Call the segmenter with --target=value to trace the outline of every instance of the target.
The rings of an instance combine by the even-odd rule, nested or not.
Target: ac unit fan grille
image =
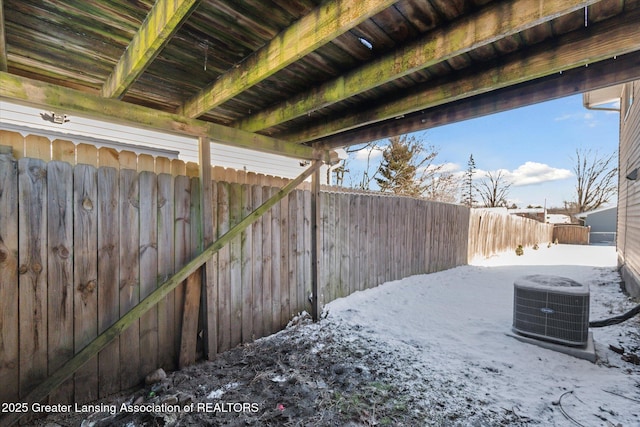
[[[513,329],[517,332],[534,337],[570,345],[585,345],[588,341],[589,304],[589,295],[571,294],[566,294],[535,289],[523,289],[516,286],[514,290],[514,316]]]

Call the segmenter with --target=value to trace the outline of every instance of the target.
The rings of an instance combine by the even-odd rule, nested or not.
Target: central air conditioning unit
[[[589,339],[589,287],[568,278],[548,275],[529,275],[516,280],[514,284],[514,302],[513,331],[519,334],[565,345],[586,347]]]

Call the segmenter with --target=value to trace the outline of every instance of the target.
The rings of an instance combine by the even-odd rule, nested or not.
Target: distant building
[[[576,214],[575,217],[579,219],[583,225],[591,227],[590,238],[590,243],[604,243],[615,244],[616,238],[617,214],[617,206],[613,206]]]

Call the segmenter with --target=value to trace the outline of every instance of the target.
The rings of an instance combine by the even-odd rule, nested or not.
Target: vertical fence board
[[[185,283],[185,290],[183,312],[183,321],[181,333],[181,344],[178,362],[181,369],[195,362],[198,349],[202,350],[202,341],[198,339],[198,335],[199,327],[202,322],[200,315],[200,308],[203,282],[202,284],[203,269],[199,269],[188,277]],[[190,233],[190,245],[188,259],[201,252],[202,248],[201,195],[200,182],[198,178],[190,177],[190,219],[189,223]]]
[[[261,222],[262,230],[261,242],[262,250],[262,279],[260,283],[262,290],[262,297],[261,306],[262,314],[263,334],[267,335],[274,332],[272,311],[271,307],[273,299],[272,292],[272,263],[273,261],[271,228],[272,224],[272,210],[268,210],[264,215]],[[269,199],[271,195],[270,187],[265,186],[260,189],[262,193],[261,198],[263,202]]]
[[[55,160],[69,163],[70,164],[75,164],[75,145],[71,141],[55,139],[51,144],[51,148],[52,160]]]
[[[231,291],[230,262],[230,249],[228,244],[218,252],[218,346],[218,350],[221,352],[229,349],[231,344]],[[230,228],[229,184],[221,182],[216,185],[218,190],[217,207],[218,226],[217,235],[218,238],[225,234]]]
[[[291,284],[289,281],[290,274],[289,269],[290,250],[289,245],[289,197],[287,196],[280,201],[280,211],[279,215],[280,229],[280,302],[280,323],[277,325],[278,329],[282,328],[287,324],[290,317],[291,310],[290,299],[290,293],[289,288]]]
[[[233,348],[241,342],[242,334],[242,294],[241,247],[241,236],[237,236],[229,242],[230,256],[229,262],[230,276],[230,291],[231,327],[230,344]],[[241,196],[242,190],[241,185],[233,183],[229,187],[229,209],[230,225],[235,226],[241,219],[242,212],[241,201]]]
[[[120,316],[125,314],[140,301],[139,265],[139,194],[137,171],[130,169],[121,169],[119,186],[120,194],[120,293]],[[131,326],[120,335],[120,382],[123,389],[133,387],[139,383],[140,371],[139,321],[134,321]],[[124,160],[121,152],[120,160]]]
[[[106,167],[119,168],[120,164],[119,159],[119,153],[115,149],[107,147],[102,147],[98,149],[98,162],[100,167]]]
[[[252,266],[253,240],[252,225],[241,233],[241,281],[242,303],[242,325],[241,342],[249,342],[254,339],[253,322],[254,299],[253,290],[253,273]],[[253,208],[251,192],[251,187],[247,184],[241,185],[241,217],[244,218],[252,212]]]
[[[19,309],[20,397],[26,395],[30,390],[47,377],[47,332],[46,328],[47,310],[47,291],[46,287],[47,265],[46,240],[47,226],[46,220],[47,196],[46,165],[40,160],[23,158],[18,161],[19,202],[18,219],[19,241]]]
[[[98,333],[100,334],[119,319],[119,235],[117,231],[119,227],[119,183],[118,170],[112,167],[99,167],[98,172],[98,311]],[[120,368],[119,339],[118,337],[99,353],[98,362],[99,397],[103,397],[114,393],[120,390],[119,372]],[[107,159],[100,158],[100,163]]]
[[[208,353],[205,358],[212,360],[218,352],[218,310],[219,302],[218,298],[219,288],[218,282],[219,260],[217,252],[206,265],[206,300],[207,316],[206,332]],[[211,198],[210,208],[211,206],[210,219],[204,214],[203,221],[209,221],[211,236],[215,240],[218,231],[217,208],[217,197],[218,187],[216,183],[212,181],[210,187],[210,194],[204,196]]]
[[[379,228],[377,224],[379,221],[379,211],[375,208],[376,204],[379,199],[379,196],[368,197],[367,216],[367,237],[368,237],[365,243],[368,251],[367,262],[370,268],[367,274],[367,283],[365,284],[365,288],[370,288],[378,285],[377,279],[379,266],[378,262],[379,242],[378,244],[379,234]]]
[[[309,298],[312,293],[312,276],[311,262],[312,264],[311,250],[313,242],[311,237],[312,233],[311,192],[311,188],[307,191],[300,191],[299,193],[301,202],[303,206],[301,216],[299,223],[301,220],[302,234],[302,243],[303,247],[302,260],[303,264],[299,297],[299,304],[300,310],[305,310],[309,313],[312,313],[312,306]]]
[[[11,148],[12,154],[15,159],[19,159],[24,157],[24,137],[20,133],[16,132],[12,132],[4,130],[0,130],[0,145],[4,146],[8,146]]]
[[[358,290],[359,280],[359,270],[363,268],[360,262],[359,233],[362,226],[360,214],[360,203],[361,195],[357,194],[349,195],[349,226],[347,232],[349,236],[349,259],[348,263],[349,269],[346,278],[348,285],[348,292],[350,294]]]
[[[288,224],[287,229],[288,243],[289,247],[288,252],[289,256],[287,281],[289,285],[289,308],[286,320],[291,318],[297,313],[297,271],[298,267],[297,263],[299,250],[297,237],[299,232],[297,228],[297,223],[298,201],[296,197],[296,189],[289,194],[288,201],[289,205],[287,211],[288,219],[287,217]]]
[[[263,246],[262,242],[263,236],[263,225],[264,217],[254,223],[251,230],[253,243],[251,256],[253,265],[252,278],[253,309],[252,316],[253,332],[256,338],[264,337],[263,308],[263,290],[264,286],[263,273]],[[255,184],[250,186],[252,205],[254,209],[258,207],[262,204],[262,188]]]
[[[18,276],[18,185],[17,162],[9,155],[0,155],[0,181],[2,185],[2,191],[0,191],[0,310],[1,314],[0,319],[0,385],[0,402],[14,402],[18,400],[19,382],[19,326],[18,299],[19,295]]]
[[[281,258],[282,254],[281,247],[281,234],[282,228],[280,216],[281,214],[281,203],[276,203],[271,210],[271,233],[272,245],[271,249],[272,259],[271,267],[272,275],[271,281],[272,287],[272,303],[271,308],[273,319],[273,326],[274,330],[280,329],[282,323],[281,312],[281,299],[282,295],[281,286],[282,282],[281,273],[282,262]],[[270,193],[270,197],[276,194],[277,189],[272,186]]]
[[[47,161],[51,159],[51,145],[49,140],[45,137],[40,136],[36,135],[27,135],[25,138],[25,157]]]
[[[371,197],[362,197],[360,206],[361,210],[360,218],[361,224],[359,239],[359,249],[361,265],[366,267],[360,269],[360,280],[357,289],[359,290],[363,290],[369,287],[370,277],[372,267],[372,263],[370,257],[370,249],[368,244],[370,235],[370,213],[371,205],[370,207]]]
[[[339,264],[340,268],[339,273],[339,296],[343,297],[349,294],[349,288],[350,284],[349,280],[350,268],[350,226],[349,222],[350,218],[350,201],[351,195],[347,194],[339,194],[339,211],[337,245],[339,249]]]
[[[190,194],[191,188],[190,178],[182,175],[175,178],[175,211],[174,234],[175,256],[175,270],[177,271],[188,262],[191,250],[191,232],[190,228],[191,200]],[[180,352],[181,342],[183,312],[185,292],[185,284],[184,282],[175,288],[174,311],[175,309],[174,325],[174,352],[177,356]]]
[[[296,229],[296,249],[295,253],[296,261],[296,273],[295,280],[292,287],[295,291],[292,295],[292,304],[295,314],[299,313],[305,310],[304,297],[306,289],[305,278],[305,248],[304,244],[305,230],[310,229],[310,223],[304,223],[304,207],[303,190],[298,189],[293,193],[296,200],[295,221],[295,225],[292,227]]]
[[[158,269],[158,243],[157,216],[158,212],[157,199],[157,179],[156,174],[150,171],[144,171],[139,174],[139,200],[140,226],[139,240],[140,272],[140,299],[144,299],[157,287]],[[152,308],[140,318],[140,369],[143,376],[158,368],[158,306]]]
[[[74,335],[75,351],[79,352],[97,336],[97,254],[98,250],[97,237],[97,171],[95,167],[87,165],[77,165],[74,170],[74,241]],[[93,358],[75,373],[75,402],[83,403],[97,399],[98,391],[97,358]]]
[[[338,298],[337,290],[339,275],[339,261],[337,247],[337,221],[338,215],[336,215],[338,209],[337,199],[338,195],[335,193],[328,193],[328,202],[325,204],[328,211],[327,219],[327,223],[328,232],[326,233],[326,245],[327,255],[325,265],[327,266],[326,281],[327,290],[326,293],[326,303]]]
[[[173,274],[175,257],[174,242],[174,179],[165,168],[157,177],[158,192],[157,196],[158,244],[158,283],[163,283]],[[175,359],[175,290],[158,303],[158,365],[166,370],[172,370],[176,368]]]
[[[188,277],[185,282],[185,291],[183,315],[183,327],[181,335],[181,344],[178,361],[178,367],[181,369],[195,363],[196,357],[198,318],[202,286],[201,276],[201,270],[199,269]]]
[[[48,311],[48,343],[48,375],[52,374],[61,366],[74,355],[74,309],[73,305],[74,281],[74,240],[73,225],[74,221],[73,206],[73,171],[70,164],[62,162],[54,161],[47,164],[47,176],[49,181],[47,198],[48,248]],[[52,404],[73,402],[73,380],[68,380],[51,395],[49,400]]]

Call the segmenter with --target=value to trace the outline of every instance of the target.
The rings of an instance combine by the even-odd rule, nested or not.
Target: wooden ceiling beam
[[[445,125],[564,97],[640,79],[640,51],[592,64],[588,67],[581,67],[517,85],[439,106],[411,114],[402,118],[388,120],[368,127],[360,128],[314,141],[314,146],[320,146],[329,149],[373,141]]]
[[[235,96],[332,40],[367,19],[394,4],[398,0],[334,0],[321,5],[280,33],[276,37],[237,66],[225,73],[216,81],[185,102],[179,112],[188,117],[198,117]]]
[[[553,0],[541,2],[537,0],[513,0],[504,2],[492,3],[473,16],[466,17],[447,27],[430,32],[423,38],[409,45],[309,91],[237,122],[233,126],[252,132],[262,130],[307,114],[335,102],[340,101],[391,81],[465,53],[558,17],[595,3],[601,0]]]
[[[122,55],[111,74],[105,82],[102,88],[102,96],[109,98],[120,98],[144,71],[180,27],[185,20],[198,5],[201,0],[157,0],[139,29]]]
[[[475,70],[461,74],[462,77],[440,84],[428,83],[415,87],[405,96],[363,111],[318,121],[314,124],[300,131],[280,134],[280,138],[299,143],[311,141],[355,128],[390,119],[402,117],[407,114],[532,80],[632,52],[640,50],[640,9],[573,32],[530,50],[514,54],[483,70]]]
[[[0,0],[0,72],[6,72],[8,69],[8,63],[6,43],[5,28],[4,9],[3,0]]]
[[[100,96],[18,76],[0,71],[0,98],[24,104],[68,114],[76,114],[100,120],[135,126],[167,133],[197,137],[209,137],[213,141],[223,144],[300,159],[322,159],[324,154],[310,147],[296,144],[216,124],[164,112],[114,99],[108,99]]]

